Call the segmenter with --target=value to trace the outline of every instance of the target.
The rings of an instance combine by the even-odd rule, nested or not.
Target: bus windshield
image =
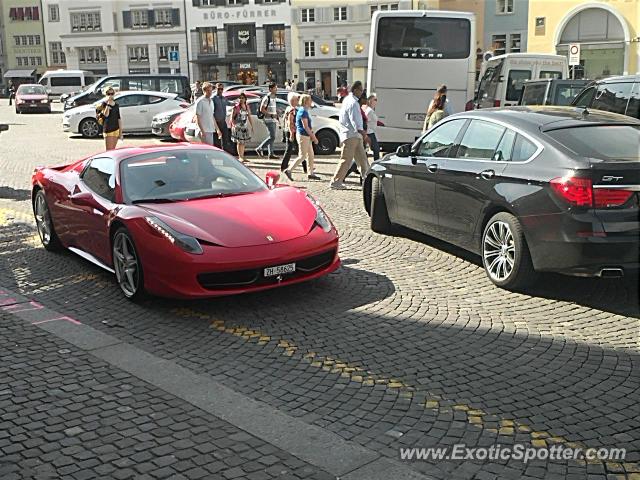
[[[384,57],[406,58],[461,59],[469,58],[470,52],[470,36],[471,28],[470,23],[467,19],[444,18],[407,17],[383,17],[379,19],[376,51],[379,56]]]

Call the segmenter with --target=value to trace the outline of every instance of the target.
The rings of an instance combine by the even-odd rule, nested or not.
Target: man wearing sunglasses
[[[224,87],[220,82],[216,86],[216,94],[212,97],[214,110],[214,118],[216,126],[216,131],[217,135],[214,142],[217,147],[221,148],[230,153],[232,153],[231,149],[230,132],[226,122],[228,102],[223,95]]]

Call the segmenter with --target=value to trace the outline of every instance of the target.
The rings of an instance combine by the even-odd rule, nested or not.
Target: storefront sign
[[[250,38],[250,31],[246,30],[242,30],[238,31],[238,38],[240,41],[242,45],[245,45],[249,42]]]
[[[254,10],[248,10],[246,7],[241,10],[231,11],[207,12],[203,13],[203,18],[206,20],[210,19],[213,20],[231,20],[235,19],[242,20],[260,18],[274,18],[278,16],[278,12],[274,9]]]

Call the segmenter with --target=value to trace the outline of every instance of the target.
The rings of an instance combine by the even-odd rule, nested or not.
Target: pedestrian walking
[[[123,139],[123,131],[122,120],[120,115],[119,106],[114,99],[115,91],[111,85],[104,89],[103,93],[105,97],[96,108],[96,117],[98,124],[102,126],[105,145],[107,151],[115,149],[118,141]]]
[[[320,180],[319,176],[315,174],[314,167],[314,157],[313,144],[318,144],[318,141],[313,131],[311,117],[309,113],[312,104],[312,100],[310,95],[305,94],[300,97],[300,107],[298,107],[296,114],[296,133],[298,144],[299,152],[298,156],[291,167],[284,170],[284,173],[290,181],[294,181],[290,172],[306,159],[308,163],[308,174],[307,178],[310,180]]]
[[[192,94],[191,102],[194,103],[201,97],[203,96],[203,92],[201,80],[197,80],[195,84],[195,87]]]
[[[425,119],[423,126],[423,133],[428,130],[429,120],[429,113],[432,109],[434,102],[442,95],[446,96],[447,92],[447,86],[443,84],[438,87],[435,93],[427,108]],[[445,102],[444,109],[446,116],[451,115],[454,113],[453,109],[447,99]]]
[[[229,153],[232,153],[230,134],[230,131],[227,125],[227,108],[230,104],[223,95],[224,87],[221,83],[216,83],[216,93],[212,97],[214,112],[214,118],[216,126],[216,136],[214,139],[214,145],[224,150]]]
[[[241,162],[246,163],[247,161],[245,157],[245,145],[250,140],[253,129],[253,125],[250,111],[247,105],[247,98],[244,92],[239,95],[237,104],[234,107],[231,118],[231,132],[233,141],[236,143],[238,156]]]
[[[427,129],[431,129],[434,125],[447,116],[445,109],[446,101],[446,95],[443,94],[433,101],[430,109],[427,113],[428,122]]]
[[[315,92],[314,90],[315,95],[321,98],[323,98],[325,97],[325,93],[322,85],[320,80],[317,80],[316,83]]]
[[[345,178],[353,160],[355,160],[362,175],[366,172],[368,168],[367,154],[364,146],[370,142],[363,124],[363,116],[359,104],[359,99],[363,94],[363,87],[361,81],[355,81],[352,86],[350,93],[342,102],[339,118],[340,128],[340,139],[342,146],[342,150],[339,164],[330,184],[331,189],[345,189],[343,182]]]
[[[286,90],[291,91],[292,91],[293,86],[293,82],[289,79],[285,82],[285,86]]]
[[[200,140],[204,143],[210,145],[214,145],[214,134],[216,131],[216,124],[214,120],[214,108],[212,99],[213,85],[206,81],[202,86],[203,92],[203,96],[199,98],[196,104],[196,121],[200,131]]]
[[[378,100],[376,94],[370,94],[367,99],[367,104],[364,108],[364,112],[367,118],[367,135],[370,141],[370,145],[373,153],[373,161],[380,159],[380,148],[377,140],[376,133],[378,117],[375,111]]]
[[[368,118],[365,112],[364,108],[367,104],[367,98],[366,93],[363,93],[358,100],[362,119],[363,130],[367,131],[368,127]],[[358,175],[360,179],[360,183],[362,183],[362,178],[359,170],[354,159],[351,163],[350,167],[345,176],[345,180],[352,172]],[[365,150],[365,153],[367,153],[367,146],[363,139],[363,146]]]
[[[286,146],[281,165],[281,172],[284,172],[288,168],[290,159],[297,146],[297,135],[296,118],[297,108],[299,104],[299,99],[300,95],[291,91],[288,95],[289,104],[284,113],[282,119],[282,129],[284,133],[285,141],[285,146]],[[304,173],[307,173],[307,164],[305,159],[302,163]]]
[[[269,133],[268,137],[265,138],[256,149],[257,155],[261,157],[264,156],[264,148],[267,146],[268,158],[273,159],[279,158],[274,153],[274,144],[276,136],[278,118],[277,107],[277,85],[273,82],[269,84],[269,93],[262,98],[260,104],[258,117],[262,119]]]
[[[9,106],[13,105],[12,104],[12,101],[15,97],[15,93],[16,89],[14,84],[12,80],[9,80],[8,88],[9,96]]]

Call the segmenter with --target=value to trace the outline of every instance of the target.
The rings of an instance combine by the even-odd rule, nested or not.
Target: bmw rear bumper
[[[539,271],[549,271],[578,276],[610,276],[637,275],[640,264],[640,234],[633,224],[627,232],[613,234],[605,232],[601,222],[598,218],[587,213],[578,215],[566,213],[522,218],[525,234],[535,269]],[[620,270],[620,275],[616,275],[607,270]]]

